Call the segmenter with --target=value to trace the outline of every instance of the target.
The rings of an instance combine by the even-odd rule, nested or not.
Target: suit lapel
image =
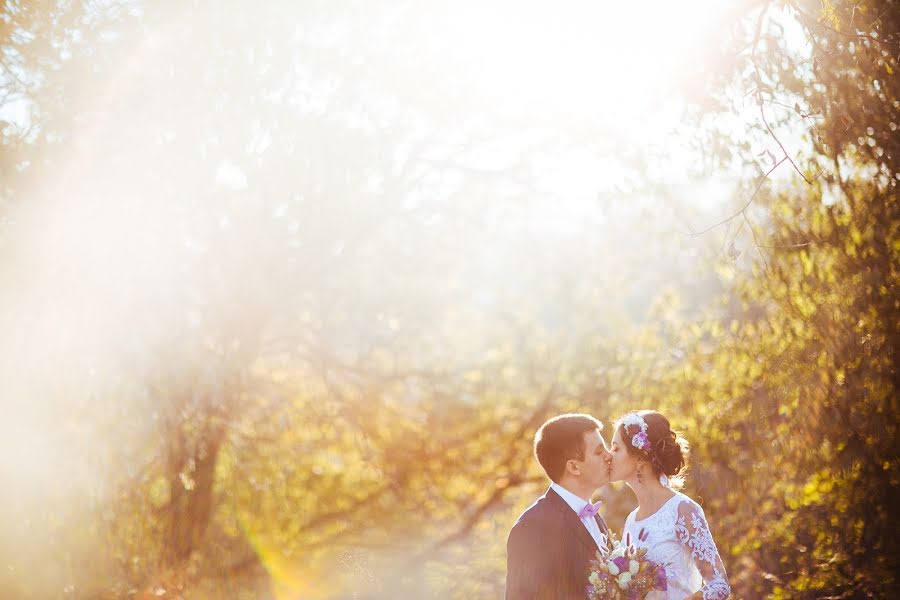
[[[590,552],[592,556],[598,550],[598,546],[584,525],[569,505],[552,489],[549,488],[545,496],[555,509],[561,513],[563,520],[574,535]],[[605,523],[601,527],[601,531],[605,531]]]

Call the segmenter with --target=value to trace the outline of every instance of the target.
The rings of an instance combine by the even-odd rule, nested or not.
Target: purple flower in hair
[[[623,556],[621,556],[614,559],[613,562],[619,568],[620,572],[628,571],[629,565],[629,559]]]
[[[643,449],[649,445],[649,439],[647,435],[644,431],[641,431],[632,437],[632,446],[638,449]]]

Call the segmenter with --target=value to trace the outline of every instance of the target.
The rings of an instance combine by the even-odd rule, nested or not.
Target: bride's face
[[[617,427],[613,439],[610,451],[611,457],[610,482],[627,481],[634,477],[637,471],[638,459],[629,453],[621,436],[621,427]]]

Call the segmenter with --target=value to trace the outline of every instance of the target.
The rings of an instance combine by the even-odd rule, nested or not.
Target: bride
[[[667,599],[680,600],[687,597],[719,600],[730,596],[730,588],[725,570],[701,507],[689,497],[673,489],[668,478],[673,476],[673,484],[681,483],[676,477],[685,467],[688,449],[687,441],[671,430],[669,421],[657,411],[644,410],[623,415],[616,423],[611,451],[611,481],[625,481],[637,497],[639,505],[626,519],[622,537],[624,543],[647,549],[647,558],[666,565],[667,592],[653,592]]]

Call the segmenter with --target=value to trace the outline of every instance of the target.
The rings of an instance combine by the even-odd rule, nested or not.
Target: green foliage
[[[86,459],[103,477],[51,492],[24,488],[6,507],[0,595],[14,597],[98,597],[280,598],[383,597],[494,598],[502,595],[506,531],[546,485],[529,447],[536,427],[554,413],[584,409],[608,421],[631,408],[656,407],[691,441],[693,459],[686,492],[702,501],[738,598],[863,598],[896,596],[899,549],[894,511],[900,504],[897,376],[900,150],[897,65],[900,17],[889,2],[763,3],[740,15],[732,34],[736,56],[705,75],[709,96],[727,106],[726,89],[752,100],[767,170],[780,159],[780,137],[793,122],[806,132],[805,146],[777,169],[796,169],[789,184],[746,177],[752,201],[725,226],[723,249],[692,284],[673,290],[647,263],[678,271],[671,238],[604,229],[613,242],[599,245],[598,222],[542,239],[524,237],[539,179],[539,159],[604,134],[590,128],[547,137],[526,121],[500,118],[477,131],[490,140],[533,134],[541,149],[521,151],[511,168],[480,171],[454,156],[460,130],[473,145],[471,115],[483,109],[453,95],[460,81],[435,75],[432,88],[406,89],[424,73],[413,62],[384,60],[396,70],[377,78],[366,67],[367,52],[386,52],[375,34],[335,57],[336,22],[375,32],[375,15],[340,3],[305,7],[306,38],[274,10],[251,10],[234,2],[201,24],[197,4],[173,7],[123,3],[7,3],[0,14],[3,97],[28,99],[28,122],[2,127],[0,211],[0,241],[27,256],[29,230],[18,218],[32,199],[49,233],[94,231],[91,194],[75,189],[72,203],[62,203],[69,180],[103,181],[118,216],[144,225],[112,239],[77,239],[111,274],[97,275],[78,262],[46,293],[91,280],[112,299],[105,314],[71,311],[143,333],[113,346],[115,370],[100,383],[83,375],[105,355],[79,338],[62,349],[82,378],[62,378],[67,362],[42,363],[15,407],[49,395],[63,408],[42,417],[105,443]],[[153,101],[144,105],[132,87],[108,85],[101,116],[76,93],[125,80],[120,55],[159,60],[140,72]],[[706,111],[696,128],[724,172],[751,144],[710,133]],[[31,281],[12,252],[1,260],[0,282],[11,295]],[[629,491],[604,490],[608,520],[618,528],[634,503]],[[209,183],[224,161],[237,162],[246,184],[222,191]],[[50,340],[41,323],[25,321],[9,338]],[[71,160],[59,145],[81,141],[100,162]],[[168,248],[152,261],[138,261],[143,246]],[[606,221],[624,218],[626,208],[610,204]],[[285,77],[302,100],[283,101]],[[55,209],[73,220],[54,228]],[[810,41],[799,46],[785,26]],[[167,91],[195,89],[186,100]],[[741,263],[736,241],[751,249]],[[31,196],[47,184],[49,200]],[[18,366],[0,365],[10,381]],[[66,247],[53,259],[66,266]]]

